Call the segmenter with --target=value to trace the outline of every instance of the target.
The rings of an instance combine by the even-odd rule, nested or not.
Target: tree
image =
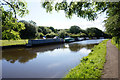
[[[64,38],[69,35],[67,33],[65,30],[61,30],[57,33],[60,33],[58,34],[60,38]]]
[[[56,2],[54,5],[54,2],[50,0],[47,1],[43,2],[42,4],[43,8],[45,8],[47,12],[51,12],[54,8],[56,11],[62,10],[66,11],[65,12],[66,17],[71,18],[72,18],[73,14],[77,15],[79,17],[87,18],[89,20],[93,20],[97,17],[96,10],[92,8],[95,8],[90,6],[93,5],[92,3],[79,1],[80,2],[75,1],[77,2],[72,1],[69,3],[65,0],[64,0],[61,2]]]
[[[25,29],[24,24],[20,22],[17,22],[17,19],[13,18],[12,16],[13,16],[12,12],[8,11],[4,11],[4,10],[1,6],[2,14],[2,39],[6,40],[15,39],[13,40],[20,39],[19,31],[20,33],[20,31]]]
[[[0,9],[2,12],[2,39],[7,39],[8,40],[12,39],[17,40],[15,39],[20,39],[20,37],[19,32],[24,29],[25,29],[24,24],[20,22],[17,21],[17,14],[21,17],[22,17],[29,12],[27,9],[26,2],[22,1],[24,0],[18,1],[20,0],[13,0],[15,1],[11,0],[4,0],[0,1],[0,6],[1,4]],[[2,8],[5,7],[6,7],[6,9]]]
[[[104,37],[104,32],[103,32],[97,28],[93,27],[89,28],[87,28],[86,31],[89,37]]]
[[[52,33],[46,34],[47,39],[48,38],[55,38],[53,37],[57,36],[54,32],[50,32]]]
[[[48,28],[43,26],[39,26],[38,28],[38,32],[41,32],[45,35],[52,32],[52,30]]]
[[[17,14],[21,17],[25,16],[24,15],[29,13],[29,11],[27,9],[27,3],[23,0],[2,0],[1,2],[0,0],[0,4],[3,6],[7,6],[9,8],[7,10],[11,12],[11,9],[13,14],[14,12],[14,17],[17,18]]]
[[[26,21],[22,20],[20,21],[18,21],[24,23],[25,25],[25,29],[21,31],[20,32],[20,37],[23,39],[34,39],[36,36],[37,31],[35,26],[32,24]]]
[[[79,26],[71,26],[69,30],[69,32],[73,34],[77,34],[80,33],[81,30]]]
[[[35,26],[36,26],[36,22],[35,22],[32,20],[30,20],[29,23],[30,23]]]
[[[49,27],[50,30],[51,28],[52,32],[54,32],[55,34],[56,30],[52,27]]]
[[[108,33],[113,36],[118,38],[117,39],[117,41],[120,37],[120,5],[119,7],[120,3],[120,2],[116,2],[118,3],[111,3],[112,7],[111,5],[110,10],[109,8],[107,12],[108,14],[107,19],[103,22],[105,22],[105,26],[107,33]]]
[[[44,34],[42,33],[37,33],[36,35],[38,39],[43,38]]]

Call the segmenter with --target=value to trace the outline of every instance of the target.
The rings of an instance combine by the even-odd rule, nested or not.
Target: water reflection
[[[37,54],[30,50],[22,49],[14,49],[16,50],[13,49],[11,50],[3,50],[2,54],[3,52],[3,54],[2,58],[11,63],[15,63],[17,61],[21,63],[23,63],[27,62],[31,59],[36,58]]]
[[[2,52],[3,56],[2,54],[2,59],[3,59],[11,63],[15,63],[17,61],[21,63],[25,63],[28,62],[28,61],[33,59],[37,57],[37,52],[43,53],[44,52],[49,51],[53,51],[54,49],[65,48],[63,44],[58,44],[60,45],[51,45],[39,47],[27,48],[17,48],[3,49]]]
[[[60,49],[64,48],[62,49],[68,48],[70,51],[77,52],[81,49],[83,48],[90,49],[96,44],[93,44],[83,45],[75,43],[73,44],[60,44],[44,46],[29,48],[17,48],[3,49],[2,53],[3,55],[2,54],[2,59],[3,59],[11,63],[15,63],[17,61],[21,63],[25,63],[28,62],[28,61],[33,59],[37,57],[37,52],[42,53],[46,52],[47,51],[55,51],[53,50],[58,49],[62,48]]]
[[[90,49],[93,47],[94,47],[95,44],[90,44],[86,45],[88,44],[84,45],[78,44],[74,43],[76,44],[69,44],[69,49],[74,52],[78,52],[79,50],[83,48]]]

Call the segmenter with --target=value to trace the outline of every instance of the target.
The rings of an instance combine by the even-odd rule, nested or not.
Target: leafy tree
[[[103,32],[97,28],[93,27],[89,28],[87,28],[86,31],[89,37],[103,37],[104,36],[104,32]]]
[[[32,20],[30,20],[29,23],[34,24],[32,25],[36,26],[36,22],[35,22]]]
[[[53,5],[54,2],[50,0],[51,1],[46,1],[42,3],[43,8],[46,8],[46,11],[49,12],[50,12],[54,9],[57,11],[62,10],[66,11],[65,12],[66,17],[71,18],[72,18],[73,14],[77,15],[79,17],[88,18],[86,19],[93,20],[97,17],[96,10],[93,9],[95,8],[90,6],[94,4],[87,2],[81,2],[83,1],[79,2],[81,1],[77,2],[78,1],[74,2],[72,0],[69,4],[66,0],[64,0],[61,2],[57,2],[54,4]]]
[[[32,39],[36,37],[36,35],[37,31],[35,26],[28,22],[23,20],[19,21],[25,24],[25,30],[20,31],[20,37],[23,39]]]
[[[44,34],[42,33],[37,33],[37,37],[38,39],[43,38]]]
[[[50,30],[51,28],[52,32],[54,32],[55,34],[56,30],[52,27],[49,27]]]
[[[120,5],[119,7],[120,3],[120,2],[118,3],[111,4],[115,7],[111,7],[108,11],[108,18],[103,22],[105,22],[105,26],[107,33],[108,33],[113,36],[116,37],[120,38]],[[110,9],[111,9],[111,10],[110,11]]]
[[[21,18],[22,17],[29,12],[27,9],[27,3],[25,1],[21,0],[22,1],[16,0],[12,1],[14,0],[3,0],[1,1],[0,2],[0,9],[2,12],[2,39],[8,39],[6,40],[15,39],[13,40],[17,39],[21,39],[20,38],[19,32],[24,29],[25,29],[24,24],[20,22],[17,21],[17,16],[18,14]],[[5,7],[6,7],[6,9],[2,8]]]
[[[39,28],[37,28],[39,33],[42,33],[43,32],[40,26],[37,27]]]
[[[85,33],[80,33],[80,37],[86,37],[89,36]]]
[[[56,36],[57,36],[54,32],[50,32],[52,33],[46,34],[47,39],[48,38],[52,38]]]
[[[27,9],[27,3],[23,0],[2,0],[1,2],[0,0],[0,5],[5,6],[9,7],[8,8],[8,12],[9,10],[11,13],[11,9],[13,14],[14,13],[15,18],[17,18],[17,14],[21,17],[25,16],[24,15],[29,13],[29,11]]]
[[[68,37],[68,33],[64,30],[62,30],[58,32],[59,37],[61,38],[65,38],[67,35]]]
[[[48,28],[43,26],[39,26],[38,28],[38,32],[41,32],[45,35],[52,32],[52,30]]]
[[[13,16],[12,12],[8,11],[4,11],[3,7],[2,9],[1,7],[2,13],[2,39],[6,40],[4,39],[8,40],[12,39],[17,40],[15,39],[20,39],[19,31],[20,33],[20,31],[25,29],[24,24],[20,22],[17,22],[17,19],[13,18],[12,16]]]
[[[69,30],[70,33],[74,33],[75,34],[80,33],[81,30],[79,26],[71,26]]]

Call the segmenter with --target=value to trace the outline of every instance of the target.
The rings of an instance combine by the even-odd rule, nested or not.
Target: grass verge
[[[4,46],[17,45],[24,45],[28,43],[28,40],[0,40],[0,44],[1,42],[0,46]]]
[[[106,58],[105,60],[106,54],[106,44],[108,40],[105,40],[103,41],[99,44],[95,46],[94,45],[94,49],[93,47],[92,49],[88,56],[84,57],[81,59],[81,63],[77,66],[70,70],[70,72],[64,77],[67,78],[100,78],[102,74],[102,72],[104,65]]]
[[[116,42],[116,37],[113,37],[111,41],[112,44],[115,45],[120,51],[120,40],[119,38],[119,43]]]

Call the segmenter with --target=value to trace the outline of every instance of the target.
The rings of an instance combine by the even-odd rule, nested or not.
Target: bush
[[[84,33],[80,33],[80,37],[86,37],[88,36]]]
[[[58,35],[53,32],[49,33],[51,34],[46,34],[47,39],[48,38],[52,38]]]
[[[59,36],[60,38],[64,38],[69,35],[68,34],[66,31],[62,30],[60,31],[59,32]]]
[[[70,37],[75,38],[80,37],[80,35],[78,34],[73,34],[71,35],[70,36]]]
[[[37,33],[37,39],[43,38],[44,34],[42,33]]]
[[[120,51],[120,45],[119,47],[120,43],[120,38],[114,37],[113,37],[111,41],[112,44],[115,45]]]

